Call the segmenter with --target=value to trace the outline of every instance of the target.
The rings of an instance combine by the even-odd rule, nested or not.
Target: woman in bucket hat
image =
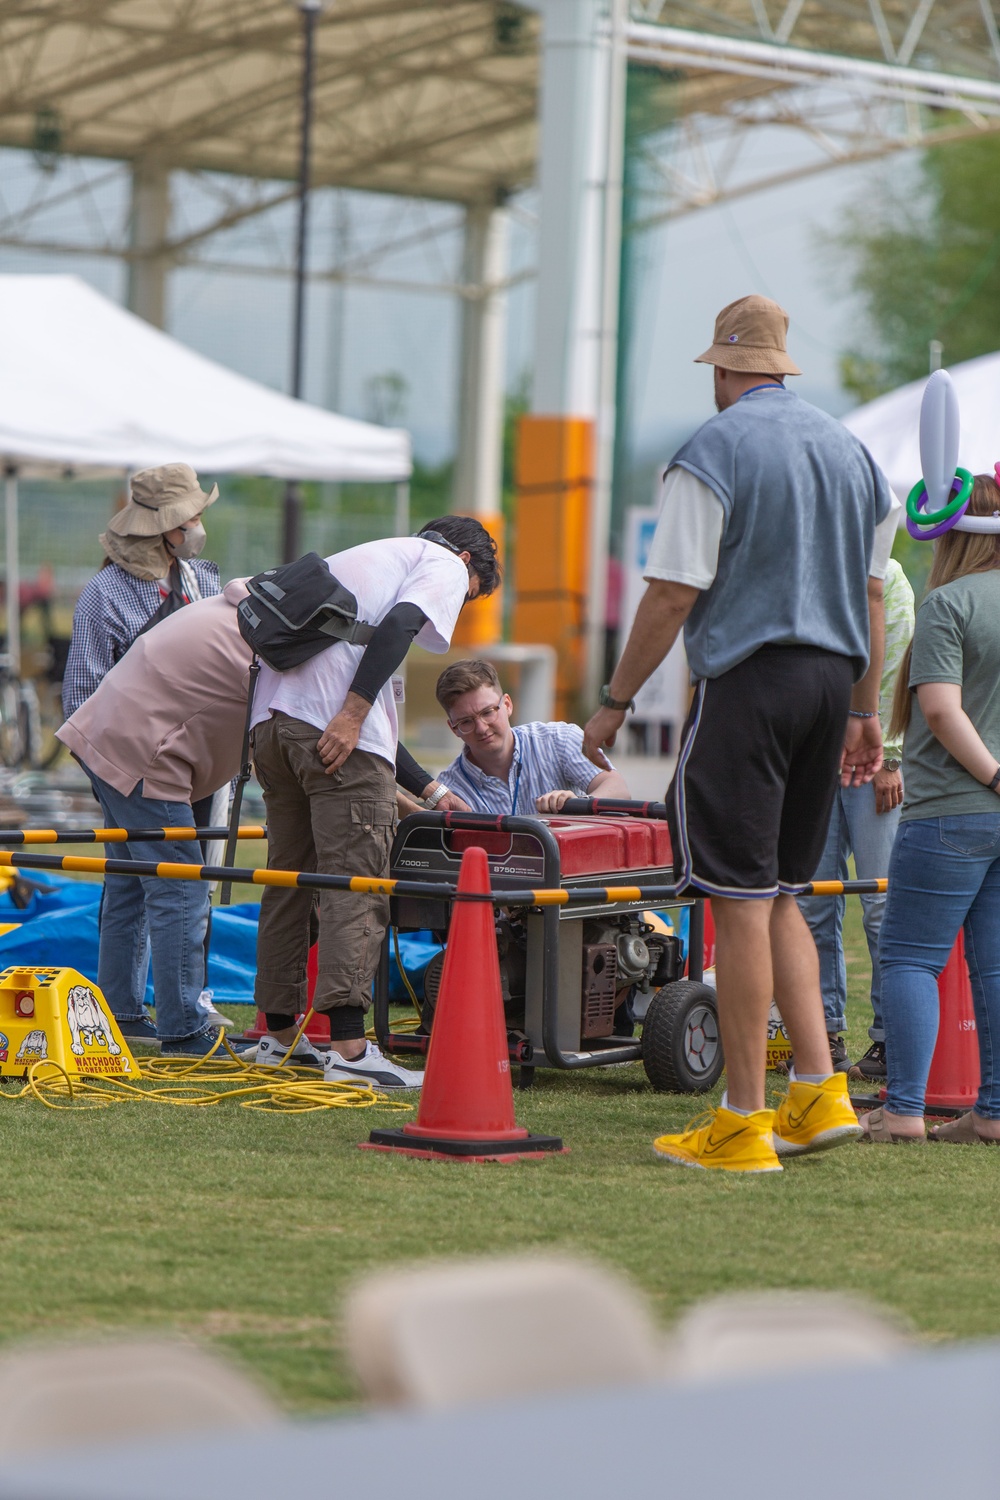
[[[108,671],[122,658],[139,635],[185,604],[220,594],[221,586],[218,565],[199,558],[206,539],[201,515],[218,497],[218,486],[203,492],[194,469],[185,463],[171,463],[132,475],[129,502],[113,516],[99,539],[106,556],[100,570],[83,588],[76,607],[63,687],[63,709],[67,719],[90,697]],[[147,921],[141,882],[131,876],[106,876],[101,914],[102,945],[98,980],[123,1032],[130,1037],[155,1042],[158,1031],[143,1007],[148,961]],[[211,1005],[211,992],[198,987],[198,1026],[229,1024]],[[196,826],[212,824],[212,798],[203,799],[193,810]],[[119,826],[115,813],[96,784],[95,789],[107,826]],[[194,845],[178,845],[176,854],[163,853],[162,858],[190,859]]]

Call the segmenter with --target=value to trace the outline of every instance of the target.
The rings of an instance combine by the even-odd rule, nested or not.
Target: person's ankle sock
[[[362,1007],[351,1005],[334,1007],[326,1013],[330,1027],[331,1041],[337,1051],[339,1042],[365,1042],[365,1012]]]
[[[729,1112],[746,1117],[756,1111],[742,1109],[738,1108],[729,1102],[728,1094],[728,1090],[724,1091],[720,1103],[720,1107],[727,1109]]]
[[[268,1029],[271,1033],[287,1030],[296,1025],[296,1017],[281,1013],[273,1013],[265,1012],[265,1018]],[[278,1042],[276,1037],[271,1036],[277,1045],[286,1047],[290,1044]]]
[[[821,1075],[803,1074],[795,1072],[794,1081],[816,1085],[820,1085],[835,1075],[832,1073],[826,1073]]]

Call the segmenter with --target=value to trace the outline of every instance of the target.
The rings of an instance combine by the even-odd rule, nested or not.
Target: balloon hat
[[[907,530],[917,540],[932,540],[952,529],[974,533],[1000,533],[1000,509],[989,516],[971,516],[967,514],[974,482],[972,472],[957,465],[960,435],[960,420],[957,395],[950,375],[942,369],[931,374],[924,391],[920,410],[919,441],[922,477],[911,489],[906,502]],[[1000,465],[1000,461],[993,466],[997,481],[1000,486]]]

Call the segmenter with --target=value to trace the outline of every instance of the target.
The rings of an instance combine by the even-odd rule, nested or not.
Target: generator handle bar
[[[666,804],[661,801],[643,801],[627,799],[608,799],[585,797],[575,797],[567,800],[559,810],[560,816],[621,815],[634,816],[663,821],[667,818]]]

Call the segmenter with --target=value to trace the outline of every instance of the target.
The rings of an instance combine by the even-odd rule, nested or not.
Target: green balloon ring
[[[968,469],[956,467],[956,477],[962,480],[961,489],[940,510],[933,512],[922,511],[919,507],[920,498],[926,498],[926,487],[923,479],[918,480],[912,488],[906,500],[906,513],[915,524],[922,526],[931,526],[951,518],[964,506],[970,497],[975,477]]]

